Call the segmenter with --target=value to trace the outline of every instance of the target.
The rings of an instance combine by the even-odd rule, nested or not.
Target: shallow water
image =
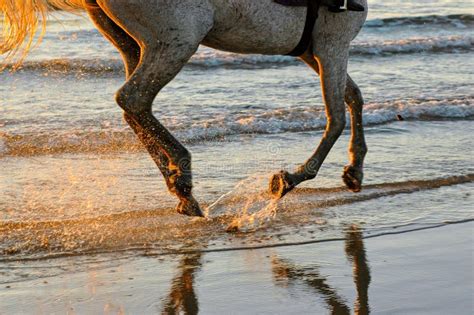
[[[165,88],[156,101],[154,113],[192,151],[196,194],[203,205],[211,205],[208,220],[181,218],[174,212],[175,200],[167,192],[161,176],[151,160],[125,124],[113,99],[114,92],[123,82],[123,71],[118,55],[84,18],[64,15],[50,22],[49,31],[43,43],[29,58],[21,70],[13,74],[0,73],[0,270],[4,270],[0,283],[12,283],[88,269],[96,264],[106,268],[137,255],[154,256],[180,252],[254,247],[342,238],[348,225],[358,224],[366,235],[435,225],[448,221],[472,220],[474,170],[472,162],[474,103],[472,61],[474,20],[472,6],[468,1],[426,1],[416,4],[399,1],[371,1],[372,9],[366,26],[353,45],[350,72],[363,91],[366,100],[365,119],[369,149],[365,176],[366,190],[356,195],[343,190],[340,175],[347,160],[347,130],[328,158],[316,180],[307,183],[279,203],[272,203],[265,192],[270,175],[283,168],[291,169],[306,159],[316,147],[325,125],[319,82],[314,73],[295,59],[281,56],[245,56],[219,52],[202,47],[175,81]],[[225,233],[229,225],[237,225],[241,232],[236,234]],[[405,122],[397,121],[397,115],[404,116]]]

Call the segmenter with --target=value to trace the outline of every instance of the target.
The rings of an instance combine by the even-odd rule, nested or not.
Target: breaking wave
[[[424,16],[402,17],[388,18],[380,19],[376,19],[370,20],[366,22],[365,27],[373,28],[386,27],[392,27],[407,26],[420,25],[425,27],[432,26],[450,26],[460,28],[466,28],[474,26],[474,15],[468,14],[453,14],[451,15],[428,15]]]
[[[374,41],[370,42],[360,42],[353,45],[351,49],[351,55],[368,56],[375,56],[399,54],[426,53],[447,53],[468,51],[472,51],[474,47],[474,37],[468,36],[457,36],[426,37],[416,38],[411,38],[399,40]]]
[[[474,51],[474,36],[451,35],[450,36],[425,37],[379,41],[356,41],[351,48],[351,55],[364,57],[423,53],[449,53]],[[243,69],[250,68],[267,68],[280,66],[301,64],[298,59],[287,56],[247,55],[224,52],[202,47],[191,59],[187,65],[188,69],[227,68]],[[44,71],[62,73],[76,73],[97,75],[102,74],[123,74],[123,63],[115,52],[112,59],[103,59],[99,58],[89,59],[76,58],[66,59],[59,59],[37,60],[26,62],[21,67],[21,71]]]
[[[186,143],[196,143],[221,140],[229,137],[247,134],[278,134],[288,132],[297,132],[323,130],[327,122],[323,107],[307,106],[299,106],[292,108],[255,109],[249,109],[236,112],[224,113],[218,116],[212,115],[206,118],[196,119],[192,117],[171,117],[162,119],[163,123],[182,141]],[[4,133],[0,135],[0,157],[11,156],[31,156],[45,154],[85,152],[90,153],[134,152],[143,150],[134,134],[125,127],[119,130],[113,129],[85,131],[85,130],[14,135]],[[406,120],[425,120],[474,119],[474,97],[446,99],[413,99],[389,101],[378,103],[370,103],[365,106],[364,113],[364,121],[366,126],[389,123],[402,118]]]

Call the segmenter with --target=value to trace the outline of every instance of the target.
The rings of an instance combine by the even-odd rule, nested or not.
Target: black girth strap
[[[299,43],[288,55],[297,57],[303,55],[307,50],[311,44],[312,39],[312,35],[315,24],[318,17],[318,13],[320,5],[320,1],[308,0],[274,0],[275,2],[283,5],[292,6],[307,6],[307,13],[305,25],[303,33]]]

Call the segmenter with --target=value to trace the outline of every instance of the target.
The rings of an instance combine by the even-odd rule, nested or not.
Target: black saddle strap
[[[289,53],[286,55],[297,57],[303,55],[307,50],[311,44],[313,31],[318,15],[320,5],[319,1],[308,1],[307,6],[307,15],[304,29],[302,37],[300,41],[296,47]]]

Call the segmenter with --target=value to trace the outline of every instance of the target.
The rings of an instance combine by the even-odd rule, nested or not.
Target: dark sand
[[[430,229],[365,239],[355,230],[349,229],[346,242],[334,242],[256,250],[222,252],[169,257],[138,257],[113,263],[113,267],[101,268],[93,265],[73,273],[65,273],[58,276],[8,284],[0,289],[0,314],[141,314],[172,313],[177,310],[190,314],[198,312],[205,314],[309,314],[345,314],[354,312],[380,314],[472,314],[474,287],[473,251],[474,223],[469,222]],[[45,261],[43,265],[56,264],[52,261]]]

